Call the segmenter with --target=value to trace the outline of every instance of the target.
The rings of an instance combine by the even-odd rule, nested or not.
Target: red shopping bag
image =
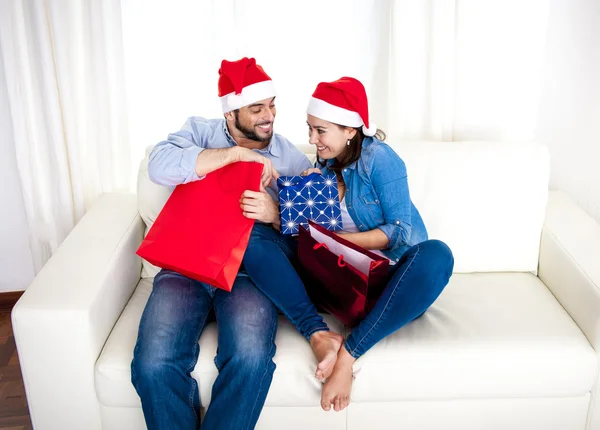
[[[227,291],[231,291],[245,252],[254,221],[243,216],[239,201],[244,190],[259,191],[263,165],[259,163],[238,162],[226,166],[207,175],[204,179],[176,187],[137,251],[138,255],[156,266],[175,271],[190,278],[204,282]]]
[[[317,307],[333,315],[347,326],[352,327],[358,324],[372,309],[386,285],[388,279],[389,259],[357,246],[309,220],[309,230],[300,227],[299,234],[298,253],[308,294]]]

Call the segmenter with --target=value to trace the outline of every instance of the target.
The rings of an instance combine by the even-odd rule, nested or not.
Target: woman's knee
[[[440,240],[434,239],[419,244],[420,251],[428,254],[432,264],[440,268],[446,269],[450,273],[452,272],[454,264],[454,259],[452,251],[447,244]]]

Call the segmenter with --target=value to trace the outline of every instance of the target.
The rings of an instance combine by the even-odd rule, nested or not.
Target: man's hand
[[[311,168],[302,172],[301,176],[307,176],[313,173],[321,173],[321,170],[317,168]]]
[[[274,227],[278,229],[280,225],[280,215],[278,205],[265,190],[264,186],[261,185],[260,193],[248,190],[244,191],[240,199],[240,206],[245,217],[266,223],[273,224]]]
[[[237,161],[257,162],[263,164],[263,169],[261,178],[261,182],[264,187],[268,187],[273,179],[277,180],[280,176],[273,166],[271,160],[259,154],[252,150],[246,148],[238,147],[238,156]]]

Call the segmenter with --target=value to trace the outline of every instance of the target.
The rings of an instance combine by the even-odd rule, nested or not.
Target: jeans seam
[[[192,410],[196,418],[196,421],[199,422],[200,418],[197,414],[194,407],[194,394],[197,390],[199,394],[198,384],[192,376],[191,377],[191,372],[195,366],[197,362],[199,354],[199,349],[198,340],[208,317],[209,312],[206,312],[197,332],[196,341],[194,347],[193,356],[197,356],[196,357],[195,361],[192,357],[192,361],[186,368],[185,373],[190,374],[189,376],[192,381],[192,387],[191,387],[188,399],[188,405]],[[189,283],[192,284],[193,280],[188,279]],[[193,284],[192,287],[196,287]],[[198,354],[195,352],[198,351]]]
[[[378,318],[368,331],[360,340],[352,350],[350,353],[355,359],[359,358],[355,356],[356,350],[360,347],[361,343],[368,337],[378,324],[383,316],[386,312],[390,302],[394,296],[398,286],[402,281],[404,277],[412,265],[418,255],[420,251],[420,248],[417,244],[417,251],[411,260],[404,272],[396,283],[392,292],[389,297],[387,302]]]
[[[275,324],[271,325],[270,343],[269,356],[269,361],[273,362],[272,361],[272,352],[275,347],[275,335],[277,328],[277,320],[275,320]],[[266,364],[264,372],[260,381],[259,388],[257,391],[257,395],[249,417],[253,416],[256,409],[256,405],[258,401],[259,397],[258,393],[259,393],[269,369],[269,363]]]

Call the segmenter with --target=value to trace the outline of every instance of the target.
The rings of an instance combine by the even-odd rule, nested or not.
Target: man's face
[[[273,125],[276,113],[275,102],[275,97],[266,99],[241,108],[237,111],[232,112],[235,119],[235,128],[240,132],[248,139],[261,142],[269,142],[273,135]]]

